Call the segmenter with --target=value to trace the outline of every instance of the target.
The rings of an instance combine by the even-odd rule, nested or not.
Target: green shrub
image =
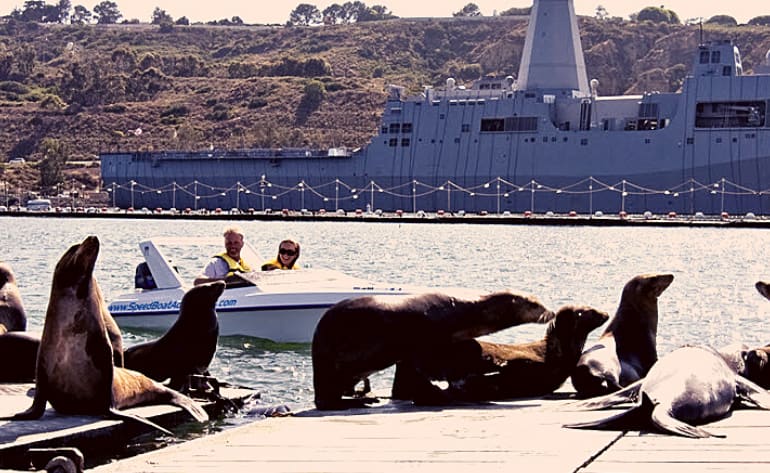
[[[20,95],[28,94],[30,91],[29,87],[21,83],[13,81],[5,81],[0,83],[0,91],[8,92]]]

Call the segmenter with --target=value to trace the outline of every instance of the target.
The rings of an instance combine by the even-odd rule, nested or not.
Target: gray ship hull
[[[770,203],[770,74],[744,75],[738,49],[726,40],[699,46],[695,52],[693,68],[679,92],[610,97],[599,96],[597,82],[587,82],[572,0],[535,0],[518,81],[511,78],[481,78],[469,88],[458,87],[451,78],[442,90],[428,88],[418,96],[406,97],[400,87],[391,87],[382,117],[380,130],[364,148],[351,152],[340,150],[272,150],[130,153],[105,153],[101,155],[102,178],[117,207],[216,209],[370,210],[502,212],[664,213],[768,214]],[[757,66],[754,72],[770,71],[770,52],[766,64]]]

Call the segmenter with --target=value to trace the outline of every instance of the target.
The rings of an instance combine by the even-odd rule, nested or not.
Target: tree
[[[716,24],[726,26],[737,26],[738,24],[737,20],[733,17],[728,15],[715,15],[704,22],[707,24]]]
[[[673,11],[660,7],[644,7],[636,16],[637,21],[650,21],[654,23],[662,23],[679,24],[680,22],[678,15]]]
[[[357,22],[372,21],[376,21],[388,19],[395,18],[395,15],[391,14],[385,6],[381,5],[374,5],[370,8],[364,6],[364,10],[363,10],[358,13]]]
[[[322,14],[316,6],[309,4],[303,3],[300,4],[290,13],[289,24],[303,26],[308,26],[322,23]]]
[[[342,5],[335,3],[330,5],[322,11],[323,18],[324,24],[337,24],[346,22],[345,11]]]
[[[155,7],[152,16],[151,20],[151,24],[157,25],[161,25],[165,23],[173,23],[173,18],[164,10],[159,7]]]
[[[69,157],[70,152],[67,146],[59,140],[51,138],[46,138],[41,141],[39,150],[43,157],[38,166],[40,173],[40,187],[43,189],[54,187],[63,181],[63,174],[62,172]]]
[[[755,17],[750,20],[749,20],[748,24],[754,26],[770,26],[770,15],[762,15],[764,16],[759,16]]]
[[[180,25],[185,26],[190,25],[190,20],[185,16],[181,16],[183,17],[178,18],[175,23],[176,25]]]
[[[609,16],[609,14],[606,9],[603,5],[597,5],[595,13],[595,17],[600,20],[606,20]]]
[[[70,10],[72,9],[71,0],[59,0],[56,6],[56,10],[58,14],[58,22],[64,24],[69,19],[70,15]]]
[[[90,23],[92,17],[92,13],[85,7],[81,5],[78,5],[74,7],[73,13],[70,18],[70,22],[73,24],[77,24],[81,25]]]
[[[469,3],[463,7],[460,11],[453,13],[453,17],[474,17],[481,16],[481,12],[478,6],[474,3]]]
[[[94,6],[93,12],[97,15],[97,24],[116,24],[123,16],[120,12],[116,3],[109,0],[105,0]]]

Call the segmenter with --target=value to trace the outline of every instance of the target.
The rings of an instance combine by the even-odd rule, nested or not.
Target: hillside
[[[377,129],[388,83],[403,85],[411,92],[419,92],[426,85],[441,86],[449,76],[462,85],[483,74],[516,75],[527,28],[527,17],[451,18],[451,19],[398,19],[327,27],[175,26],[164,32],[157,25],[40,25],[12,21],[0,24],[0,162],[19,157],[33,163],[41,159],[40,142],[49,137],[67,144],[70,160],[91,161],[102,151],[296,146],[364,146]],[[598,78],[600,95],[614,95],[648,90],[675,91],[690,68],[692,55],[699,40],[698,27],[594,18],[579,19],[589,78]],[[770,48],[770,28],[705,26],[704,39],[733,39],[741,49],[745,70],[749,73]],[[98,184],[98,168],[70,170],[67,178],[90,189]],[[17,165],[0,168],[0,179],[18,187],[19,181],[29,181],[35,174],[18,172]],[[32,182],[21,182],[25,188],[34,187]]]

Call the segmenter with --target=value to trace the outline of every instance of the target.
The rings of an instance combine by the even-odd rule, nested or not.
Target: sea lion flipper
[[[691,438],[700,438],[717,437],[724,438],[726,435],[714,434],[704,429],[683,422],[673,417],[669,411],[667,406],[658,405],[653,408],[651,415],[651,420],[654,425],[665,431],[673,434]]]
[[[209,420],[209,417],[205,410],[195,401],[191,398],[175,391],[169,389],[171,395],[169,403],[182,408],[186,411],[199,422],[205,422]]]
[[[758,385],[743,376],[736,375],[736,393],[740,400],[753,404],[762,409],[770,410],[770,393]]]
[[[611,430],[616,429],[627,430],[636,427],[642,418],[642,407],[638,405],[626,411],[607,417],[593,421],[563,424],[563,427],[568,428],[589,429],[593,428],[598,429],[606,429]]]
[[[33,404],[26,410],[9,417],[2,417],[0,420],[35,420],[41,418],[45,411],[47,401],[40,388],[35,390],[35,395],[33,399]]]
[[[175,437],[175,435],[170,431],[147,419],[137,415],[131,414],[117,410],[118,409],[111,408],[108,413],[110,418],[114,418],[126,421],[130,421],[137,422],[158,430],[169,436]]]
[[[623,389],[603,396],[569,403],[559,408],[559,410],[595,410],[604,409],[627,402],[633,402],[638,399],[641,386],[643,380],[639,380]]]

